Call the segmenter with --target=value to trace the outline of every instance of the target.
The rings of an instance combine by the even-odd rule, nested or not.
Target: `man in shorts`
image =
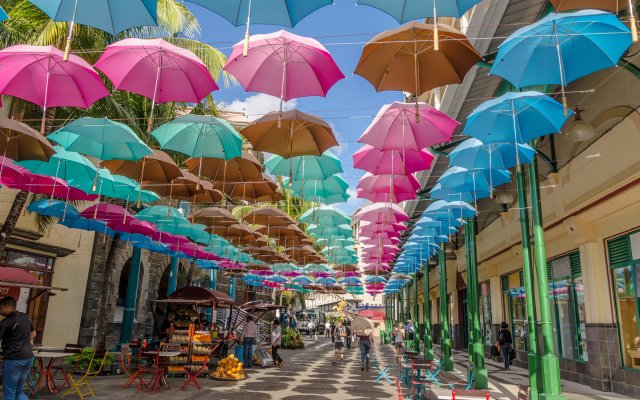
[[[335,340],[334,345],[335,343],[334,361],[333,359],[332,363],[335,367],[338,363],[343,364],[343,349],[345,341],[347,334],[346,329],[342,326],[342,322],[338,322],[335,328],[334,334]]]

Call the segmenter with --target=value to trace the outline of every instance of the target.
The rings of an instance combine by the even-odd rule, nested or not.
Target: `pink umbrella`
[[[242,263],[235,261],[227,259],[222,259],[218,264],[220,267],[225,269],[232,270],[244,270],[245,266]]]
[[[417,115],[415,110],[416,104],[395,102],[391,104],[383,106],[363,135],[359,138],[358,142],[368,144],[380,150],[420,150],[441,143],[450,141],[454,131],[459,126],[458,122],[431,106],[424,103],[419,103]]]
[[[271,270],[251,270],[247,273],[255,275],[268,277],[269,276],[273,276],[274,274],[275,273]]]
[[[248,56],[243,56],[244,42],[240,42],[234,46],[226,64],[223,69],[237,78],[246,91],[252,91],[272,95],[281,99],[280,109],[282,113],[282,102],[297,98],[311,96],[326,96],[331,87],[344,76],[330,54],[323,45],[314,39],[300,36],[282,30],[271,34],[254,35],[250,38],[249,45],[250,51]]]
[[[377,233],[387,232],[394,233],[401,232],[407,230],[407,227],[403,224],[392,223],[386,224],[381,224],[364,221],[360,223],[359,229],[360,233],[370,232]]]
[[[207,67],[193,52],[173,45],[161,39],[138,39],[133,38],[122,40],[113,44],[109,45],[95,66],[107,76],[118,90],[124,90],[138,94],[153,100],[147,129],[150,133],[153,123],[153,111],[157,103],[174,102],[183,102],[198,103],[212,92],[219,89]]]
[[[435,156],[425,149],[417,150],[406,149],[404,150],[381,150],[369,145],[365,145],[353,154],[354,167],[371,173],[377,175],[384,174],[405,175],[411,173],[430,169]]]
[[[375,244],[364,244],[362,247],[363,250],[376,249],[380,248],[381,247],[387,249],[398,251],[400,251],[399,247],[395,245],[387,245],[379,244],[381,245]]]
[[[368,284],[366,285],[366,289],[369,291],[375,291],[384,289],[386,285],[385,283],[375,283],[373,284]]]
[[[284,271],[276,273],[276,275],[279,275],[285,277],[297,277],[302,275],[303,274],[299,271]]]
[[[335,273],[335,277],[341,278],[342,277],[358,277],[361,275],[359,271],[338,271]]]
[[[395,204],[374,203],[363,208],[355,214],[355,218],[361,221],[367,221],[383,223],[409,221],[409,217],[401,207]]]
[[[127,223],[134,220],[134,217],[127,210],[120,206],[114,204],[104,203],[99,203],[91,206],[82,211],[80,214],[84,218],[102,221],[108,224]]]
[[[393,195],[389,193],[371,193],[365,190],[361,189],[357,189],[356,193],[358,198],[365,199],[373,202],[394,203],[399,203],[410,200],[414,200],[417,197],[415,193],[401,193]]]
[[[153,234],[152,239],[160,242],[167,245],[177,245],[189,243],[189,239],[187,237],[183,236],[176,235],[164,232],[158,231],[157,233]]]
[[[268,281],[264,281],[263,284],[264,287],[271,288],[278,288],[282,286],[282,285],[276,282]]]
[[[134,217],[131,219],[127,218],[125,222],[122,220],[114,221],[110,221],[106,223],[111,229],[132,234],[138,234],[143,235],[148,237],[152,237],[158,232],[155,226],[145,221],[138,220]]]
[[[357,189],[371,194],[389,194],[391,198],[392,202],[396,202],[398,197],[402,195],[406,195],[415,197],[416,192],[421,186],[419,182],[412,174],[404,175],[373,175],[367,172],[360,180],[357,186]]]
[[[25,175],[30,175],[31,173],[26,169],[18,165],[11,159],[6,157],[0,156],[0,184],[11,187],[11,186],[16,185],[21,181],[25,179]]]
[[[66,181],[46,175],[34,174],[28,172],[23,174],[21,179],[10,184],[6,183],[8,187],[36,194],[41,194],[51,198],[57,198],[69,201],[88,201],[96,199],[97,195],[90,195],[78,189],[70,188]]]
[[[64,53],[60,50],[52,46],[39,46],[17,45],[0,50],[0,62],[3,72],[0,76],[0,93],[20,98],[43,107],[43,114],[40,133],[44,133],[47,108],[65,106],[87,108],[98,100],[110,95],[97,72],[86,61],[72,54],[67,62],[63,61]]]
[[[360,243],[364,245],[371,245],[375,246],[384,245],[393,245],[401,243],[401,241],[399,238],[393,237],[379,238],[381,237],[373,238],[363,238],[365,237],[361,238]]]

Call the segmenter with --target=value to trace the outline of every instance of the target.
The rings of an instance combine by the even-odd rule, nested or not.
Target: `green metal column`
[[[473,317],[473,306],[472,302],[473,294],[473,275],[471,271],[470,241],[471,241],[469,221],[467,218],[463,228],[463,232],[465,247],[465,254],[467,277],[467,308],[468,340],[468,359],[469,365],[473,365],[473,343],[475,342],[474,338]]]
[[[406,297],[405,306],[402,319],[403,324],[410,319],[411,315],[411,313],[410,309],[411,305],[410,301],[411,297],[409,283],[405,286],[406,292]]]
[[[417,272],[413,278],[413,309],[412,320],[414,327],[414,331],[413,350],[420,353],[420,337],[419,332],[418,303],[418,291]]]
[[[404,311],[404,304],[403,299],[404,301],[403,291],[401,288],[398,292],[398,301],[397,318],[395,322],[402,322],[402,315]]]
[[[129,343],[133,336],[137,298],[139,279],[141,264],[141,258],[142,252],[141,248],[134,247],[130,263],[127,287],[122,324],[121,326],[120,343]]]
[[[453,371],[453,362],[451,346],[451,339],[449,329],[449,319],[447,295],[446,257],[445,256],[445,252],[442,248],[438,254],[440,269],[440,301],[441,323],[441,354],[443,369],[446,371]]]
[[[209,289],[214,290],[216,290],[217,286],[217,270],[213,269],[211,269],[209,273]]]
[[[167,297],[174,293],[177,288],[178,273],[179,263],[179,258],[176,256],[172,256],[169,268],[169,274],[167,288]]]
[[[230,278],[229,289],[229,297],[235,301],[236,293],[236,278]]]
[[[482,341],[482,335],[479,311],[479,297],[478,286],[479,288],[477,265],[476,236],[476,217],[470,219],[465,228],[468,240],[467,244],[469,257],[468,260],[468,269],[467,274],[468,278],[469,298],[469,305],[472,316],[472,321],[473,341],[472,346],[473,372],[474,379],[473,386],[476,389],[488,389],[488,372],[484,360],[484,345]]]
[[[430,308],[429,279],[429,268],[428,263],[425,263],[424,267],[423,288],[424,292],[423,299],[424,297],[423,306],[423,318],[425,327],[424,338],[424,355],[426,360],[433,360],[434,358],[433,346],[431,333]]]
[[[531,194],[536,273],[540,304],[540,320],[542,336],[543,352],[541,359],[541,374],[543,391],[539,393],[539,399],[566,399],[562,394],[560,378],[559,360],[555,353],[549,294],[545,240],[538,176],[537,157],[536,156],[529,166],[529,174]]]
[[[530,400],[538,400],[541,387],[541,381],[539,378],[540,357],[538,353],[536,322],[537,318],[536,313],[536,306],[532,265],[533,265],[531,250],[529,219],[529,214],[525,192],[526,191],[525,184],[524,173],[519,166],[516,173],[518,196],[518,201],[520,212],[520,220],[522,241],[523,263],[523,272],[525,283],[525,297],[527,313],[529,346],[528,359],[528,365],[530,385]]]

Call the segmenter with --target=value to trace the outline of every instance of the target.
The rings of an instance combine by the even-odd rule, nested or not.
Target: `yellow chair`
[[[71,387],[64,392],[61,396],[61,399],[68,395],[77,395],[82,400],[86,396],[96,397],[90,385],[90,381],[101,373],[108,355],[108,351],[105,349],[94,351],[86,371],[82,377],[74,379],[72,374],[68,372],[68,377]],[[93,368],[94,360],[100,360],[99,366],[94,371]]]

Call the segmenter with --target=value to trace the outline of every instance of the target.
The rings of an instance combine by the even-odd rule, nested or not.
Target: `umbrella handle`
[[[249,0],[247,15],[246,29],[245,33],[245,37],[243,49],[243,57],[247,57],[249,52],[250,27],[251,17],[252,0]]]
[[[632,14],[630,18],[630,23],[632,39],[633,43],[637,43],[639,41],[637,23],[635,15]]]
[[[66,44],[63,59],[64,62],[68,61],[69,59],[70,54],[72,45],[72,41],[71,37],[69,37],[66,40]],[[71,29],[70,27],[70,36],[71,36],[72,27]]]
[[[434,20],[434,26],[433,30],[434,40],[434,51],[438,52],[440,50],[439,45],[439,29],[437,25],[437,21]]]

